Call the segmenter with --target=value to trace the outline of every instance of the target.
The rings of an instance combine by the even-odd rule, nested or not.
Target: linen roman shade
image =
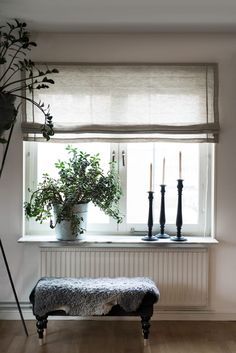
[[[218,81],[216,64],[104,64],[74,64],[60,65],[52,65],[60,70],[55,76],[55,84],[47,90],[34,90],[33,96],[36,101],[40,100],[50,105],[53,117],[55,134],[51,140],[66,141],[87,140],[127,142],[138,141],[172,141],[217,142],[219,132],[218,109]],[[25,140],[42,140],[40,129],[42,117],[38,110],[32,110],[32,105],[26,108],[23,118],[22,128]]]

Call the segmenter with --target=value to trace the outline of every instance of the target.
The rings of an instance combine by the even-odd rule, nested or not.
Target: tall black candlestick
[[[161,189],[161,201],[160,216],[159,220],[160,226],[160,232],[157,236],[157,238],[167,238],[171,237],[169,235],[165,233],[165,224],[166,220],[165,213],[165,186],[167,185],[162,184],[160,185]]]
[[[154,192],[152,191],[148,191],[149,208],[148,215],[148,233],[144,238],[143,236],[142,240],[149,241],[153,241],[158,240],[157,237],[152,234],[153,222],[153,196]]]
[[[182,179],[178,179],[177,181],[178,197],[177,215],[176,219],[177,235],[173,237],[171,237],[171,240],[176,241],[186,241],[187,239],[181,235],[181,230],[183,222],[182,215],[182,197],[183,181]]]

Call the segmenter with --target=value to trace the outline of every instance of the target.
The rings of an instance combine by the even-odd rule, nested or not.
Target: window
[[[178,152],[182,151],[184,184],[183,195],[183,219],[184,223],[183,234],[206,236],[210,235],[212,214],[211,206],[212,188],[212,146],[208,144],[168,143],[138,143],[116,144],[94,142],[88,143],[75,144],[78,148],[91,154],[99,153],[105,169],[112,155],[115,156],[122,184],[123,195],[120,204],[121,213],[125,215],[124,220],[120,225],[93,206],[89,205],[88,231],[92,233],[126,233],[143,232],[147,229],[148,209],[149,169],[150,162],[153,162],[153,178],[154,200],[153,210],[154,224],[154,232],[158,232],[158,228],[160,209],[160,185],[162,181],[162,163],[164,156],[166,161],[165,175],[166,193],[165,201],[166,205],[166,232],[174,233],[176,228],[175,224],[177,208],[177,198],[178,160]],[[54,177],[58,176],[54,164],[56,160],[66,158],[65,144],[51,143],[38,143],[26,142],[26,157],[27,185],[33,190],[41,178],[43,173],[47,172]],[[26,222],[26,234],[49,234],[48,221],[41,225],[32,220]]]
[[[55,173],[54,162],[65,154],[65,146],[69,143],[75,143],[81,149],[91,154],[99,152],[105,166],[114,155],[122,184],[123,195],[120,204],[120,209],[125,216],[122,224],[118,225],[90,204],[88,231],[96,233],[128,233],[143,232],[147,231],[149,175],[149,164],[153,163],[154,203],[153,213],[154,219],[154,232],[159,232],[160,194],[160,185],[162,181],[162,169],[163,157],[166,162],[165,174],[166,194],[166,232],[175,233],[176,228],[178,163],[178,153],[182,152],[184,188],[183,193],[183,234],[205,236],[210,236],[213,211],[212,204],[214,144],[218,138],[217,90],[216,65],[201,65],[67,65],[59,67],[61,78],[55,77],[56,85],[47,92],[34,92],[35,98],[50,102],[52,114],[56,119],[55,125],[57,142],[41,143],[39,134],[39,117],[35,114],[26,114],[22,125],[25,141],[26,188],[34,188],[44,172]],[[50,232],[48,224],[40,225],[31,220],[26,222],[25,229],[26,234],[46,234]]]

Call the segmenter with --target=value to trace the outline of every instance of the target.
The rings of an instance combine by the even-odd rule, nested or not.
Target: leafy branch
[[[50,219],[50,225],[52,229],[57,224],[64,220],[71,220],[73,228],[77,230],[80,234],[83,230],[80,227],[80,219],[74,212],[74,206],[80,203],[84,203],[93,202],[95,206],[99,207],[105,214],[111,216],[119,223],[123,220],[119,210],[119,201],[122,194],[119,178],[115,168],[115,162],[111,162],[109,171],[105,174],[100,165],[100,158],[98,154],[92,156],[85,152],[79,151],[71,146],[67,146],[66,149],[68,153],[68,160],[63,161],[59,160],[54,164],[58,170],[58,179],[50,178],[47,173],[43,175],[43,181],[39,183],[37,188],[31,195],[29,202],[24,203],[26,218],[34,217],[38,221],[42,223],[45,219]],[[55,223],[52,222],[53,212],[55,205],[57,210]]]
[[[38,46],[35,42],[30,40],[30,35],[26,28],[27,26],[25,22],[21,22],[15,19],[13,23],[7,22],[6,26],[0,27],[0,64],[1,68],[0,85],[0,100],[3,95],[11,95],[26,100],[39,109],[44,116],[44,122],[42,125],[42,134],[48,141],[53,134],[53,119],[50,113],[50,109],[49,105],[45,106],[43,102],[37,102],[23,93],[27,91],[31,92],[35,89],[47,89],[54,84],[54,80],[48,76],[59,73],[56,68],[50,69],[45,65],[45,69],[38,68],[34,62],[26,57],[32,48]]]

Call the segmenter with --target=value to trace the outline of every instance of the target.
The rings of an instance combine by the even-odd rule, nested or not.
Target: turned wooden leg
[[[144,345],[146,345],[148,338],[149,334],[150,322],[150,318],[152,317],[148,316],[141,316],[141,323],[143,332],[144,340]]]
[[[43,331],[44,335],[45,337],[47,333],[47,324],[48,322],[47,317],[43,319],[44,333]]]
[[[44,317],[44,318],[36,316],[37,321],[36,324],[37,330],[39,341],[39,345],[42,345],[43,343],[43,336],[44,332],[45,324],[47,324],[47,318]]]

